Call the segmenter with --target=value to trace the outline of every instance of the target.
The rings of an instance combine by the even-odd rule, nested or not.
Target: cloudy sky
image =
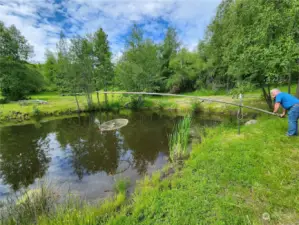
[[[204,35],[205,29],[215,14],[217,6],[220,4],[221,0],[0,0],[0,19],[7,26],[14,24],[34,47],[35,55],[32,60],[40,62],[44,61],[44,54],[46,49],[55,50],[55,46],[59,38],[60,31],[63,31],[70,38],[76,35],[84,35],[88,33],[92,33],[100,27],[102,27],[108,35],[112,51],[115,57],[119,56],[123,50],[125,38],[128,34],[132,24],[136,23],[143,28],[145,35],[157,42],[161,40],[168,26],[174,26],[178,31],[180,39],[184,46],[190,49],[194,49],[198,42]]]

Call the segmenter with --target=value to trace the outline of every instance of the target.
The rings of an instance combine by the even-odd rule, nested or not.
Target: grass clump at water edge
[[[0,225],[10,225],[21,224],[23,225],[37,223],[39,215],[43,214],[47,215],[57,202],[59,198],[59,196],[56,191],[52,189],[49,185],[45,184],[41,184],[39,188],[25,191],[20,196],[16,196],[8,199],[4,202],[0,211]]]
[[[177,160],[179,160],[187,156],[188,155],[188,151],[187,150],[190,133],[191,120],[192,120],[190,116],[186,116],[186,117],[177,123],[174,128],[172,133],[170,134],[169,139],[169,143],[170,157],[173,162]]]

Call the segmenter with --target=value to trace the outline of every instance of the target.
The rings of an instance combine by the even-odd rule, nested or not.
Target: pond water
[[[162,168],[168,160],[168,136],[171,132],[175,123],[182,117],[175,115],[162,115],[152,112],[128,112],[123,114],[107,113],[99,113],[27,125],[4,127],[0,128],[0,198],[5,198],[14,192],[27,188],[37,188],[40,178],[62,189],[68,189],[90,200],[106,197],[112,193],[114,182],[120,178],[129,178],[133,184],[145,174],[150,174],[154,171]],[[95,121],[105,122],[117,118],[125,118],[129,120],[128,125],[118,130],[112,131],[100,132]],[[212,120],[206,120],[195,118],[192,126],[212,126],[220,122]]]

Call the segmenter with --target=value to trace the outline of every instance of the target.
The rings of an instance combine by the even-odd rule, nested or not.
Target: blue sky
[[[82,36],[95,31],[101,26],[108,35],[109,42],[115,59],[122,54],[124,46],[124,42],[133,24],[136,23],[142,27],[146,36],[151,38],[156,42],[161,41],[168,26],[174,26],[178,31],[179,37],[182,44],[189,49],[194,49],[199,41],[203,37],[206,27],[212,19],[221,0],[0,0],[0,19],[7,26],[14,24],[22,33],[34,48],[35,54],[31,61],[43,62],[45,50],[48,49],[55,51],[55,46],[59,38],[59,33],[62,31],[70,38],[80,34]]]

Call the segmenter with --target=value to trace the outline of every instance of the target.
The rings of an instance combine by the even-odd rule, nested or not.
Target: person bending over
[[[271,90],[271,95],[273,99],[274,97],[275,102],[274,109],[273,113],[277,113],[281,105],[283,109],[283,113],[279,116],[281,117],[285,117],[287,110],[288,112],[288,129],[287,136],[297,136],[298,134],[298,129],[299,109],[299,99],[287,93],[282,92],[278,89],[275,89]]]

